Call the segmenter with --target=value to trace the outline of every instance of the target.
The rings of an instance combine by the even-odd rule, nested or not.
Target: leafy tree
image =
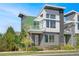
[[[0,34],[0,51],[7,51],[6,44],[8,43],[3,39],[3,35],[1,34]]]
[[[26,38],[24,37],[21,42],[24,48],[24,50],[27,50],[30,45],[31,47],[32,41],[28,38]]]
[[[8,31],[4,34],[3,38],[6,42],[6,46],[9,51],[14,50],[17,48],[15,42],[15,37],[16,35],[12,27],[10,27],[6,30]]]
[[[21,39],[27,36],[27,35],[24,29],[23,28],[20,35]]]

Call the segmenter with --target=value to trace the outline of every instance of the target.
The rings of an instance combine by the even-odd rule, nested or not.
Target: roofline
[[[26,17],[28,16],[22,13],[19,13],[18,17],[23,18],[25,15]]]
[[[36,19],[36,16],[26,15],[22,13],[19,13],[18,17],[23,18],[19,15],[23,15],[23,17],[26,16],[24,17],[32,16],[30,17],[35,17]]]
[[[53,5],[45,4],[41,9],[39,13],[36,18],[38,17],[45,7],[46,6],[51,6],[52,8],[56,8],[63,9],[63,10],[67,8],[63,7]]]
[[[65,7],[53,5],[45,4],[44,7],[49,6],[53,8],[63,9],[67,9]]]
[[[65,17],[70,15],[74,13],[75,13],[79,14],[79,12],[75,11],[76,10],[72,10],[64,14]]]

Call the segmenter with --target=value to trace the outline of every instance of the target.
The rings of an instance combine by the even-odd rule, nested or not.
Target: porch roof
[[[43,30],[39,30],[31,29],[27,31],[30,33],[43,33]]]

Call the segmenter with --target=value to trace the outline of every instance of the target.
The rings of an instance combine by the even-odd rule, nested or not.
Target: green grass
[[[79,52],[79,50],[69,50],[63,51],[59,51],[55,50],[57,51],[50,51],[46,52],[40,51],[41,52],[35,51],[27,51],[29,52],[25,51],[21,51],[11,52],[0,52],[0,56],[20,56],[31,55],[44,54],[48,54],[61,53],[67,53],[71,52],[69,53]]]

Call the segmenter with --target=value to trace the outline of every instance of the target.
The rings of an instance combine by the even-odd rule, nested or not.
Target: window
[[[56,24],[55,20],[50,20],[50,28],[55,28],[56,26],[56,25],[55,22]]]
[[[39,21],[34,21],[34,28],[39,28]]]
[[[49,14],[46,14],[46,18],[49,18]]]
[[[49,27],[49,20],[46,20],[46,27],[50,28]]]
[[[78,22],[79,20],[79,14],[78,16]]]
[[[46,14],[46,18],[55,19],[56,17],[56,15],[52,14]]]
[[[45,42],[54,42],[54,35],[45,35]]]
[[[56,17],[53,13],[52,15],[51,13],[50,18],[55,19]]]
[[[56,21],[54,20],[46,20],[46,27],[49,28],[55,28],[56,26]]]
[[[48,35],[45,35],[45,42],[48,42]]]
[[[79,29],[79,22],[78,24],[78,31]]]
[[[49,42],[54,42],[54,35],[49,35]]]

